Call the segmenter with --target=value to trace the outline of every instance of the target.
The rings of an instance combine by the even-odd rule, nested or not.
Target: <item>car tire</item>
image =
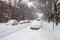
[[[32,27],[29,29],[35,30],[39,30],[41,28],[32,28]]]

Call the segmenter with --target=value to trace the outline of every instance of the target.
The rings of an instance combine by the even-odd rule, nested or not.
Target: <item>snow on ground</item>
[[[59,39],[60,37],[60,22],[57,27],[56,25],[56,27],[53,32]]]
[[[5,28],[6,27],[6,23],[0,23],[0,29]]]
[[[32,30],[28,27],[24,29],[16,32],[4,37],[5,38],[0,39],[3,40],[60,40],[60,39],[59,39],[52,33],[47,30],[42,29],[42,28],[39,30]]]
[[[1,27],[4,29],[2,33],[1,31],[2,31],[0,28],[0,40],[60,40],[60,22],[57,27],[54,22],[54,30],[53,27],[53,22],[48,23],[47,21],[40,20],[41,24],[41,27],[43,27],[38,30],[34,30],[30,29],[31,25],[31,24],[33,21],[29,24],[21,24],[21,27],[20,25],[12,27],[5,28],[2,26],[1,25],[6,25],[3,23],[4,24],[0,24]],[[35,22],[33,23],[35,24]],[[37,22],[37,24],[38,24],[38,23]],[[36,25],[34,25],[34,26],[35,26]],[[8,31],[8,29],[9,29],[9,30]],[[4,32],[4,30],[5,30],[5,31]],[[17,31],[16,32],[16,30],[17,30]],[[9,33],[10,33],[10,34],[9,35]],[[3,38],[3,36],[4,36],[4,37]]]
[[[60,40],[59,37],[60,33],[59,35],[59,28],[60,24],[57,28],[55,24],[54,26],[56,27],[53,31],[52,28],[53,30],[52,25],[53,25],[51,21],[50,23],[44,21],[43,22],[42,28],[41,28],[38,30],[31,30],[30,28],[30,24],[28,27],[27,24],[26,24],[21,27],[24,27],[26,25],[27,27],[22,30],[17,30],[19,31],[13,32],[13,33],[6,36],[0,39],[3,40]],[[55,34],[58,33],[58,35]],[[35,23],[35,22],[34,21],[34,23]]]
[[[14,26],[7,26],[4,28],[2,24],[2,29],[0,29],[0,38],[2,38],[6,36],[15,32],[19,30],[21,30],[29,26],[31,24],[29,23],[25,23],[27,24],[23,24]],[[1,27],[1,26],[0,25],[0,27]]]
[[[57,27],[55,23],[53,24],[53,22],[48,23],[48,22],[43,21],[42,28],[46,30],[48,30],[54,34],[57,38],[60,38],[60,22]],[[54,25],[54,29],[53,30],[53,25]]]

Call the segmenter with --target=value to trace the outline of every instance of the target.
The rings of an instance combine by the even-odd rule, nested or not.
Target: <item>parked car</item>
[[[11,25],[10,26],[18,25],[18,21],[16,20],[9,20],[6,24],[7,26]]]
[[[29,23],[31,21],[27,20],[24,20],[20,21],[20,24]]]
[[[41,28],[41,23],[39,18],[35,19],[31,24],[31,27],[30,28],[34,30],[37,30]]]

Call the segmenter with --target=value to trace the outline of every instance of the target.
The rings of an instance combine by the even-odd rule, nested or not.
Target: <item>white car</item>
[[[8,27],[9,25],[12,26],[18,25],[18,21],[16,20],[9,20],[6,24]]]
[[[31,24],[31,27],[29,28],[36,30],[40,29],[41,27],[41,22],[39,18],[35,19]]]
[[[27,20],[24,20],[20,21],[20,24],[29,23],[31,21]]]

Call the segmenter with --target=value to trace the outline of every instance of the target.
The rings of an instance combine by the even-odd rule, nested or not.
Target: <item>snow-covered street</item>
[[[31,30],[30,27],[28,27],[22,30],[20,30],[9,35],[4,37],[5,38],[0,39],[3,40],[60,40],[59,38],[58,38],[52,33],[47,30],[42,29],[42,28],[39,30]]]
[[[28,24],[24,24],[15,26],[10,26],[9,28],[9,26],[4,28],[3,26],[4,26],[3,24],[2,29],[0,29],[0,38],[2,38],[6,36],[15,32],[19,30],[21,30],[29,26],[30,24],[29,22]]]
[[[59,31],[59,29],[58,29],[59,27],[57,27],[55,26],[56,28],[54,30],[52,30],[53,29],[52,27],[53,24],[52,24],[52,22],[50,23],[43,21],[43,25],[42,25],[42,28],[39,29],[39,30],[32,30],[32,29],[30,29],[30,25],[31,23],[23,24],[21,26],[18,27],[9,27],[9,30],[7,29],[7,31],[5,31],[6,29],[3,32],[0,32],[0,40],[60,40],[59,35],[58,34],[60,33],[58,32],[58,34],[56,34],[57,32],[56,30],[58,30]],[[36,23],[34,22],[34,23]],[[51,25],[49,26],[49,25]],[[59,25],[58,25],[59,26]],[[56,29],[57,28],[57,29]],[[0,30],[1,31],[1,30]]]

